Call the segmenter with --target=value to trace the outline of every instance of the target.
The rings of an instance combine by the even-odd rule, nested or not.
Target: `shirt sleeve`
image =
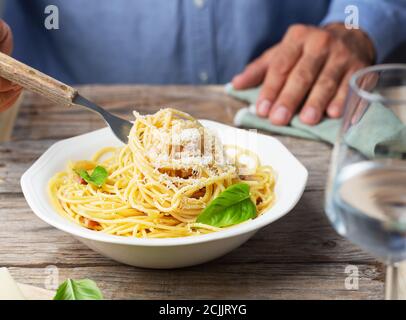
[[[377,62],[382,62],[387,55],[401,43],[406,40],[406,0],[333,0],[330,5],[329,10],[327,14],[320,24],[323,26],[332,23],[340,22],[344,23],[350,14],[347,10],[351,11],[351,6],[356,7],[359,15],[358,20],[359,28],[367,34],[373,43],[376,51],[376,58]]]

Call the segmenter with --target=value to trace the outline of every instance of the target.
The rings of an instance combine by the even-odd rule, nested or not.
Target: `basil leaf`
[[[107,170],[103,167],[101,166],[96,166],[91,175],[89,175],[87,171],[84,169],[75,170],[76,173],[87,182],[95,185],[99,187],[101,187],[105,182],[107,180],[108,174]]]
[[[95,185],[100,186],[104,184],[107,179],[108,175],[108,173],[106,169],[104,167],[100,166],[96,166],[96,167],[92,173],[91,178],[91,180]]]
[[[89,279],[85,279],[77,280],[68,279],[60,285],[53,299],[54,300],[99,300],[103,299],[102,293],[97,286],[95,282]]]
[[[245,183],[238,183],[227,188],[214,199],[210,203],[197,218],[196,222],[218,227],[224,227],[234,225],[256,217],[256,207],[250,198],[249,185]]]

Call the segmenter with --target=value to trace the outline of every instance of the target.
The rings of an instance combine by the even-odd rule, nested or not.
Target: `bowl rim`
[[[34,196],[33,187],[30,180],[35,173],[43,168],[47,161],[47,159],[65,144],[88,135],[96,135],[107,130],[111,130],[107,127],[58,141],[51,145],[23,174],[20,181],[21,187],[26,200],[29,206],[36,216],[48,224],[60,230],[77,237],[100,242],[136,246],[158,247],[167,246],[181,246],[214,241],[238,236],[255,231],[279,219],[291,211],[296,205],[302,196],[306,186],[308,178],[308,171],[300,161],[277,139],[272,136],[257,133],[270,139],[288,154],[295,162],[302,175],[298,183],[297,195],[294,200],[283,211],[276,214],[267,214],[272,208],[270,208],[260,216],[254,219],[226,228],[223,230],[203,235],[190,236],[173,238],[136,238],[111,235],[87,229],[70,221],[54,210],[49,215],[49,209],[40,201]],[[237,130],[244,130],[213,121],[209,120],[198,120],[207,123],[212,123]],[[51,216],[56,215],[67,220],[62,223]]]

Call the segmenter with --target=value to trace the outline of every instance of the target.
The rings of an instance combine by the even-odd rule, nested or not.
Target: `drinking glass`
[[[398,64],[388,64],[369,67],[356,72],[350,80],[350,87],[340,128],[333,152],[326,192],[325,205],[327,216],[337,232],[377,258],[387,264],[385,295],[386,299],[399,299],[398,263],[406,259],[406,65]]]

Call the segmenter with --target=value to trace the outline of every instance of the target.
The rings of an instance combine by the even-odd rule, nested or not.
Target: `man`
[[[335,118],[341,116],[349,78],[354,71],[381,60],[406,37],[406,0],[283,0],[145,0],[131,1],[121,0],[111,1],[89,0],[51,1],[58,9],[58,28],[48,30],[43,22],[47,15],[44,11],[48,4],[46,0],[13,0],[6,3],[4,20],[11,26],[11,30],[3,21],[0,25],[0,50],[10,55],[12,44],[12,31],[15,39],[15,57],[63,81],[70,83],[193,83],[225,83],[231,80],[235,88],[242,89],[263,84],[257,104],[258,116],[268,117],[272,123],[286,126],[300,107],[300,119],[307,124],[317,124],[324,115]],[[0,109],[4,110],[13,104],[20,92],[20,88],[2,79],[0,85]],[[346,19],[351,19],[351,28],[345,25]]]

